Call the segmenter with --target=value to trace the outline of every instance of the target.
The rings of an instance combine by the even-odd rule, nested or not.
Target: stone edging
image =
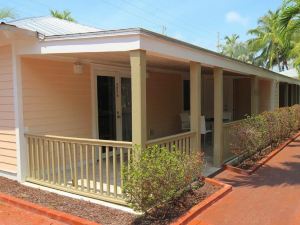
[[[292,137],[287,140],[281,144],[271,152],[265,157],[259,161],[253,166],[250,169],[246,170],[241,169],[233,166],[229,164],[225,164],[224,167],[224,169],[229,171],[244,175],[248,176],[252,174],[258,169],[265,164],[276,155],[281,151],[289,144],[295,140],[296,138],[300,136],[300,132],[298,132]]]
[[[222,188],[198,204],[194,206],[187,212],[182,216],[178,218],[175,222],[171,223],[171,225],[183,225],[188,224],[188,223],[202,212],[219,200],[227,194],[232,191],[232,186],[227,184],[225,184],[214,179],[208,178],[204,178],[205,182],[211,183],[211,184],[219,186],[222,186]]]

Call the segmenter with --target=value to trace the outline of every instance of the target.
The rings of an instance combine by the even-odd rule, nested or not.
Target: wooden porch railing
[[[41,185],[81,195],[120,204],[126,204],[122,198],[122,177],[121,170],[125,164],[127,164],[132,154],[132,142],[111,141],[90,139],[63,137],[57,136],[25,134],[28,150],[28,170],[27,181]]]
[[[170,150],[175,147],[177,149],[189,154],[192,152],[193,145],[193,141],[194,141],[196,137],[196,133],[194,132],[184,132],[186,133],[182,133],[165,137],[160,138],[147,141],[146,145],[149,146],[157,145],[160,147],[165,147]]]

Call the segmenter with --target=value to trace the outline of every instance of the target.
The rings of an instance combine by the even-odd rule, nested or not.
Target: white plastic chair
[[[188,112],[184,112],[180,114],[181,122],[181,127],[182,131],[189,131],[190,129],[190,116]]]
[[[223,119],[226,120],[232,121],[232,113],[227,111],[226,111],[224,112],[223,113]]]
[[[204,146],[205,148],[206,134],[211,133],[212,133],[212,130],[208,130],[206,126],[206,123],[205,116],[201,116],[201,134],[204,135]]]

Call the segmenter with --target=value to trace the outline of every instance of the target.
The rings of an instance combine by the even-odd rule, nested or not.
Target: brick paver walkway
[[[255,175],[249,176],[238,175],[225,171],[215,177],[217,179],[233,186],[233,191],[212,206],[195,219],[191,224],[205,225],[300,225],[300,138],[298,138],[272,159],[263,167],[258,170]]]
[[[67,225],[64,223],[60,222],[50,219],[47,217],[39,215],[23,209],[16,207],[0,201],[0,225]]]

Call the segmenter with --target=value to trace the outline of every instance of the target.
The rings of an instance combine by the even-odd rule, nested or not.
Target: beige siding
[[[59,135],[77,137],[84,137],[91,138],[92,134],[91,121],[91,78],[89,65],[84,65],[84,70],[83,74],[79,75],[74,74],[73,69],[73,63],[27,58],[22,58],[22,65],[23,100],[25,131],[32,133]]]
[[[166,136],[173,134],[179,133],[181,130],[180,114],[183,110],[182,87],[182,79],[181,75],[166,74],[150,73],[147,79],[147,116],[148,138],[152,139],[154,138]]]
[[[11,46],[2,46],[0,49],[0,170],[10,172],[16,172],[16,146],[15,123],[14,104],[13,79],[12,72],[13,74],[12,57],[12,51]]]

